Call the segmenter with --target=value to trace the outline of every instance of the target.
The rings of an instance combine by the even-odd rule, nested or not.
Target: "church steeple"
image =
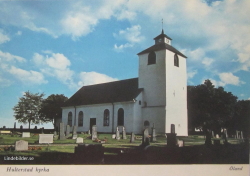
[[[163,28],[161,34],[154,38],[155,42],[155,44],[159,44],[163,43],[171,45],[171,41],[172,39],[168,36],[165,34],[164,35],[164,31]]]

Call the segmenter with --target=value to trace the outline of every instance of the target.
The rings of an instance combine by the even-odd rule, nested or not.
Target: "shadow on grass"
[[[32,160],[6,160],[7,157],[15,157],[19,156],[15,153],[14,155],[9,154],[5,156],[0,156],[0,164],[16,164],[20,165],[25,164],[38,164],[38,165],[42,164],[55,165],[62,164],[67,165],[76,164],[81,164],[85,165],[90,164],[104,164],[108,165],[123,164],[129,165],[140,164],[249,164],[249,144],[237,144],[220,145],[216,146],[212,145],[211,146],[199,145],[183,147],[176,147],[172,148],[164,146],[150,146],[144,147],[136,146],[124,145],[119,148],[108,147],[104,148],[105,155],[103,154],[91,152],[84,155],[82,155],[71,153],[49,151],[45,152],[40,152],[38,156],[31,156],[35,158]]]

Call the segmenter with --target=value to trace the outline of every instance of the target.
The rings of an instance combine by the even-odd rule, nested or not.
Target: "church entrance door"
[[[92,135],[92,126],[95,125],[96,125],[96,118],[90,118],[90,131]]]

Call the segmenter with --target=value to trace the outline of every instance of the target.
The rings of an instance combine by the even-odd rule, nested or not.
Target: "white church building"
[[[97,131],[105,133],[114,133],[117,128],[125,127],[127,133],[141,134],[146,127],[150,129],[154,126],[157,134],[170,133],[171,124],[175,124],[175,131],[178,136],[188,136],[187,99],[187,84],[186,61],[187,57],[180,52],[171,45],[171,38],[166,35],[163,30],[161,34],[154,38],[156,44],[138,53],[139,61],[139,77],[130,79],[123,80],[100,84],[85,86],[81,88],[70,98],[66,101],[62,110],[62,122],[71,126],[77,125],[77,132],[85,132],[91,129],[92,125],[97,125]]]

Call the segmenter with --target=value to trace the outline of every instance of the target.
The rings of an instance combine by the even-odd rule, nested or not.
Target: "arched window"
[[[78,115],[78,126],[83,126],[83,117],[84,115],[82,111],[80,111]]]
[[[118,111],[118,126],[124,126],[124,111],[121,107]]]
[[[144,121],[144,127],[149,127],[150,125],[149,121],[145,120],[147,121]]]
[[[69,112],[68,115],[68,125],[72,126],[72,112]]]
[[[153,51],[149,53],[148,58],[148,65],[155,64],[156,64],[156,55],[154,51]]]
[[[109,126],[109,117],[110,113],[108,109],[105,109],[104,113],[103,126]]]
[[[177,54],[175,54],[174,57],[174,66],[179,67],[179,59]]]

